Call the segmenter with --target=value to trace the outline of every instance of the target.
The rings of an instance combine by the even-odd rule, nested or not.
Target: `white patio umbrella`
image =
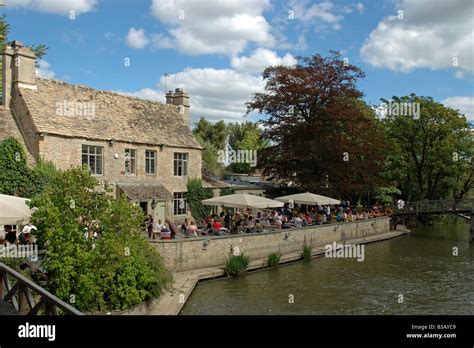
[[[324,196],[315,194],[308,192],[300,193],[291,195],[283,196],[274,199],[283,202],[287,202],[292,201],[299,204],[312,205],[331,205],[340,204],[339,200]]]
[[[30,209],[28,205],[27,206],[28,199],[12,196],[0,194],[0,225],[9,225],[25,223],[30,219],[32,214],[36,208]]]
[[[256,209],[271,208],[282,207],[284,204],[281,202],[270,199],[267,198],[249,194],[233,194],[231,195],[221,196],[208,199],[200,201],[205,205],[221,206],[236,208],[252,208]]]

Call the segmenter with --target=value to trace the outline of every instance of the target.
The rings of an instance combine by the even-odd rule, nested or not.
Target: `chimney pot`
[[[23,48],[24,46],[23,42],[18,40],[14,40],[12,43],[12,47]]]

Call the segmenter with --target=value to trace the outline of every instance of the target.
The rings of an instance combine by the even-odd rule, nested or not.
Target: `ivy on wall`
[[[10,195],[28,198],[32,197],[34,194],[42,192],[45,186],[49,184],[57,173],[56,169],[52,164],[41,161],[34,167],[27,166],[27,158],[25,150],[18,140],[11,136],[0,143],[0,193]]]
[[[211,210],[211,206],[206,206],[201,203],[202,200],[214,197],[213,196],[212,188],[204,188],[202,185],[202,180],[198,179],[188,179],[187,184],[187,192],[186,197],[188,205],[192,215],[196,221],[200,221],[210,214]]]

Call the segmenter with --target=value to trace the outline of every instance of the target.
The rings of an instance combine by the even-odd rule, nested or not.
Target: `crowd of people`
[[[36,226],[35,226],[30,222],[21,228],[19,228],[15,225],[3,225],[3,232],[0,233],[0,244],[7,244],[5,243],[14,244],[26,245],[34,242],[33,230],[37,230]]]
[[[260,210],[256,212],[248,209],[241,210],[237,209],[222,211],[218,214],[211,214],[201,221],[197,222],[187,218],[180,224],[179,229],[169,218],[163,223],[161,219],[155,222],[152,216],[148,216],[147,225],[149,239],[170,239],[195,237],[208,235],[221,236],[227,234],[249,233],[262,232],[266,230],[275,230],[326,224],[336,222],[340,223],[371,219],[382,215],[382,206],[377,202],[370,211],[351,206],[349,201],[343,201],[339,206],[332,206],[326,205],[306,206],[285,204],[282,208],[271,210]]]

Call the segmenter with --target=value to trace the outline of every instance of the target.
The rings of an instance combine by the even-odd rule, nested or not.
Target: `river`
[[[412,234],[366,245],[365,250],[365,260],[317,257],[308,262],[301,262],[280,266],[273,269],[249,273],[238,279],[228,278],[200,283],[193,292],[182,310],[180,315],[213,314],[253,314],[257,315],[300,314],[330,315],[355,314],[474,314],[474,244],[468,242],[468,224],[460,223],[415,230]]]

